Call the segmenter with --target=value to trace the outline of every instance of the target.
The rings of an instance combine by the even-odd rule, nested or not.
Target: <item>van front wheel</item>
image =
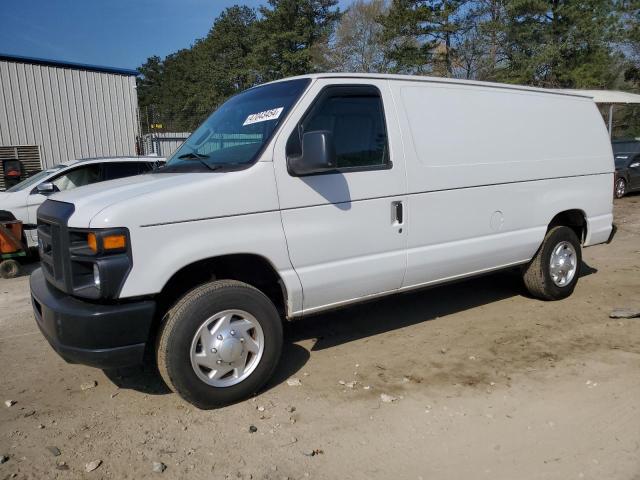
[[[526,288],[535,297],[546,300],[558,300],[568,297],[573,291],[577,283],[580,271],[581,259],[580,243],[576,234],[572,229],[564,226],[552,227],[548,232],[542,244],[535,256],[523,269],[523,277]]]
[[[273,303],[261,292],[248,284],[231,280],[221,280],[205,284],[187,293],[164,317],[157,340],[157,361],[160,374],[167,385],[184,399],[197,407],[205,409],[223,406],[243,399],[257,392],[271,376],[278,362],[282,347],[282,322]]]

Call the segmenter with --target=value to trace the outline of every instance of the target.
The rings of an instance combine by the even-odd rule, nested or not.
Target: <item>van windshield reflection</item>
[[[310,79],[298,79],[265,85],[248,90],[230,99],[219,108],[200,126],[193,133],[158,172],[202,170],[200,171],[240,168],[254,162],[292,106],[300,97],[309,83]]]

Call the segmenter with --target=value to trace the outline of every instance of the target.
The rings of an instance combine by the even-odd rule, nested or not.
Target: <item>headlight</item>
[[[116,299],[132,266],[132,258],[128,230],[124,228],[110,228],[108,229],[69,229],[70,239],[69,249],[71,265],[71,281],[74,295],[91,299]]]
[[[100,290],[100,273],[99,268],[97,263],[93,263],[93,272],[94,284],[97,289]]]

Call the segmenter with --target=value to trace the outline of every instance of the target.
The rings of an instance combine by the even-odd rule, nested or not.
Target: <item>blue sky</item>
[[[187,47],[196,39],[206,35],[214,19],[227,7],[240,3],[254,8],[264,2],[260,0],[239,1],[228,0],[0,0],[0,53],[4,53],[135,69],[151,55],[164,56],[181,48]],[[351,0],[340,0],[342,8],[349,4]]]

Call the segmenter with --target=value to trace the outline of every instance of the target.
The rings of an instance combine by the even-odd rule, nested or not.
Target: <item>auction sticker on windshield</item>
[[[244,122],[243,125],[244,126],[256,123],[278,119],[281,114],[284,108],[285,107],[280,107],[274,109],[268,110],[261,112],[249,115]]]

